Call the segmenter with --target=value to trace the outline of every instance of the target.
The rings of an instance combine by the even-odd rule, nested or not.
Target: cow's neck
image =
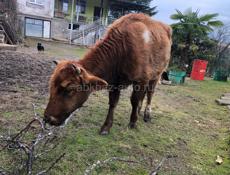
[[[108,47],[110,46],[106,44],[106,41],[100,41],[100,42],[96,44],[96,46],[89,51],[84,57],[83,59],[78,62],[80,64],[88,71],[96,76],[97,76],[105,80],[109,83],[111,83],[113,80],[116,73],[115,71],[117,70],[116,66],[118,61],[119,61],[117,53],[118,52],[114,49],[117,47]]]

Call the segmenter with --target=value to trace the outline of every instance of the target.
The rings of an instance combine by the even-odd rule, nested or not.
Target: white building
[[[25,36],[39,37],[46,38],[50,38],[51,36],[51,21],[54,16],[54,0],[17,0],[18,14],[20,24],[21,28],[21,33]]]

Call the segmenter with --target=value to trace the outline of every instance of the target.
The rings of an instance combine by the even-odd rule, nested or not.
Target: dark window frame
[[[79,24],[73,24],[73,30],[77,30],[81,27],[80,26]],[[69,30],[71,30],[71,22],[68,27]]]
[[[79,14],[85,14],[86,12],[86,5],[87,1],[85,0],[77,0],[76,5],[76,10],[78,5],[79,7],[80,5],[80,10]],[[82,10],[83,8],[83,12]]]

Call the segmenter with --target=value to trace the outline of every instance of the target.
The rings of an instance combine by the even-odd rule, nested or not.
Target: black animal
[[[41,43],[37,43],[37,48],[38,52],[44,52],[44,45],[43,47]]]
[[[161,80],[164,80],[169,81],[168,73],[165,71],[164,71],[161,76]]]

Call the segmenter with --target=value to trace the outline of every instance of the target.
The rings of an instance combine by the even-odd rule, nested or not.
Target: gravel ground
[[[14,109],[22,109],[29,104],[27,100],[31,101],[34,98],[41,98],[48,95],[48,84],[49,78],[54,68],[52,61],[56,58],[48,57],[42,54],[28,54],[20,52],[8,51],[1,51],[0,54],[0,111],[6,111]]]

